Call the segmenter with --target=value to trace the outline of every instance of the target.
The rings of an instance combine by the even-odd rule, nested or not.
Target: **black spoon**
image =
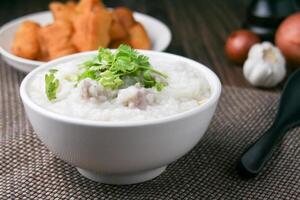
[[[287,82],[285,86],[280,100],[279,109],[276,116],[272,126],[253,144],[245,151],[238,162],[237,169],[239,175],[245,178],[249,178],[254,177],[258,175],[272,155],[276,146],[278,145],[285,134],[290,129],[300,125],[300,70],[298,70],[291,75]]]

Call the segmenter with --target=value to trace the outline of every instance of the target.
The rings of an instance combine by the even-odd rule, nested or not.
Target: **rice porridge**
[[[118,58],[106,58],[103,52],[103,58],[83,58],[64,63],[54,66],[49,70],[41,72],[34,77],[28,88],[30,96],[34,102],[45,109],[66,116],[88,120],[105,121],[138,121],[162,118],[184,112],[200,106],[209,98],[211,92],[208,81],[204,78],[200,71],[183,62],[154,59],[148,61],[152,69],[145,68],[144,62],[138,60],[134,62],[141,64],[140,68],[132,69],[122,69],[123,60],[117,61]],[[110,69],[104,66],[110,64],[112,73],[104,70]],[[135,65],[133,61],[129,62],[138,67],[139,64]],[[119,59],[123,59],[123,54],[121,54]],[[120,64],[113,64],[118,61]],[[129,74],[127,70],[132,70]],[[117,76],[117,72],[122,74]],[[90,59],[95,63],[89,62]]]

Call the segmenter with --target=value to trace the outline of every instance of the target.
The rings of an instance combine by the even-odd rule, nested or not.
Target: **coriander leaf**
[[[161,83],[157,83],[156,82],[155,87],[157,91],[161,91],[166,85],[167,87],[166,83],[165,83],[159,82]]]
[[[56,93],[59,86],[59,80],[55,78],[55,73],[59,70],[55,69],[50,69],[48,73],[45,76],[45,90],[48,100],[51,101],[56,99]]]
[[[99,50],[98,59],[100,63],[108,65],[112,64],[112,63],[114,60],[114,56],[112,52],[108,49],[104,48],[100,48]]]
[[[146,88],[151,88],[153,87],[160,91],[168,84],[157,81],[156,77],[160,77],[161,80],[168,78],[165,74],[155,69],[151,66],[149,62],[149,58],[145,56],[138,53],[137,51],[126,45],[120,45],[118,49],[114,53],[108,49],[104,48],[100,48],[98,52],[98,56],[82,64],[83,68],[77,79],[79,81],[86,78],[90,78],[97,81],[105,87],[112,89],[116,89],[128,87],[131,85],[138,84]]]
[[[102,73],[101,74],[101,79],[100,77],[99,81],[104,87],[112,89],[116,89],[120,87],[122,84],[123,86],[123,82],[119,77],[115,75],[110,71],[106,71]]]
[[[86,71],[85,71],[78,76],[78,80],[82,80],[86,78],[89,78],[94,80],[97,79],[96,73],[92,70],[88,70]]]
[[[156,82],[155,78],[152,76],[150,70],[146,70],[143,75],[144,78],[143,83],[144,81],[144,85],[146,88],[150,88],[154,86],[155,86]]]

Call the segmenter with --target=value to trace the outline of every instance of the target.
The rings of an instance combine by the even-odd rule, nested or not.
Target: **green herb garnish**
[[[45,76],[45,88],[46,94],[49,100],[51,101],[56,99],[56,93],[59,86],[59,80],[55,78],[55,73],[59,70],[55,69],[50,69],[48,73]]]
[[[151,88],[153,87],[160,91],[166,86],[166,82],[158,81],[158,78],[162,80],[168,77],[164,74],[156,70],[150,65],[148,57],[139,54],[138,52],[126,45],[120,45],[114,54],[108,49],[104,48],[100,48],[99,51],[98,56],[82,64],[81,66],[83,69],[81,73],[78,77],[78,81],[87,78],[98,81],[101,84],[106,88],[113,89],[124,88],[138,83],[143,87],[147,88]]]

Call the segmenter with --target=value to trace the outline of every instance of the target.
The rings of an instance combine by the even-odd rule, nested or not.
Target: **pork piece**
[[[80,92],[81,98],[85,100],[89,100],[90,98],[94,98],[99,100],[99,101],[103,102],[107,100],[106,96],[102,94],[104,90],[103,86],[102,86],[95,81],[94,81],[90,79],[85,79],[81,81],[78,86],[80,88]]]
[[[112,15],[108,10],[101,8],[94,8],[91,12],[83,13],[77,16],[75,20],[73,20],[73,24],[75,32],[72,38],[73,43],[78,50],[81,51],[95,50],[101,47],[107,47],[110,41],[110,35],[109,33],[112,20]]]
[[[80,90],[80,95],[82,99],[87,100],[96,100],[100,102],[103,102],[109,99],[116,97],[116,91],[109,90],[105,89],[102,85],[97,83],[97,81],[96,81],[88,78],[81,81],[80,82],[78,86],[78,87]]]
[[[149,105],[154,103],[154,99],[153,94],[148,93],[145,89],[137,86],[131,86],[127,88],[119,90],[119,92],[116,100],[117,102],[118,103],[130,108],[135,108],[144,109]]]
[[[136,22],[133,16],[133,12],[129,9],[125,7],[118,7],[116,8],[115,8],[113,12],[114,12],[114,13],[118,18],[119,19],[121,24],[123,25],[126,30],[129,30],[135,23]]]
[[[24,21],[20,26],[16,32],[12,47],[12,53],[18,56],[25,58],[34,60],[35,58],[36,60],[40,53],[40,48],[38,40],[38,33],[40,29],[40,25],[38,23],[31,21]]]
[[[101,0],[80,0],[80,1],[77,6],[76,11],[79,13],[86,13],[91,11],[95,9],[101,8],[105,8],[105,7]]]
[[[76,15],[76,6],[77,6],[75,2],[72,2],[70,1],[65,4],[64,4],[60,2],[54,2],[50,3],[49,8],[51,10],[54,20],[61,20],[71,22],[74,18]]]
[[[147,33],[142,25],[143,24],[141,24],[137,22],[129,29],[130,39],[130,44],[132,48],[139,49],[144,49],[148,50],[151,49],[151,43],[150,38],[149,38]]]
[[[76,48],[74,46],[71,41],[71,37],[73,33],[73,31],[72,24],[66,21],[55,21],[55,22],[51,24],[41,28],[39,32],[39,39],[41,46],[42,52],[47,55],[50,60],[59,57],[66,55],[72,54],[77,52]]]
[[[112,22],[110,30],[110,36],[112,41],[119,40],[120,40],[127,37],[128,35],[128,33],[126,29],[120,21],[120,20],[115,12],[113,10],[112,15]]]

